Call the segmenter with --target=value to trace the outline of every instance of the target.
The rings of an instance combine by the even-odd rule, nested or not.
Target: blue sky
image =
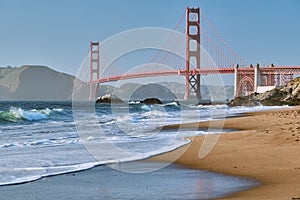
[[[26,64],[33,64],[46,65],[59,71],[75,74],[88,51],[89,41],[102,41],[114,34],[133,28],[154,26],[155,27],[173,28],[176,24],[187,6],[200,6],[202,11],[211,22],[222,37],[234,51],[248,63],[254,63],[282,65],[300,65],[300,0],[189,0],[50,0],[0,0],[0,66],[18,66]]]

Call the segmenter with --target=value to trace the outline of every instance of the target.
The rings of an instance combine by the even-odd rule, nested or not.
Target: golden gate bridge
[[[179,37],[175,41],[185,40],[185,67],[172,70],[168,70],[148,71],[131,73],[109,74],[104,77],[103,73],[100,77],[100,46],[99,42],[91,42],[89,52],[89,79],[88,83],[90,86],[90,99],[95,98],[95,90],[100,83],[104,83],[122,80],[148,77],[165,76],[171,76],[180,75],[185,77],[185,100],[193,98],[201,99],[200,81],[202,76],[210,74],[234,74],[234,96],[242,96],[256,91],[258,86],[282,86],[292,79],[295,74],[300,74],[300,66],[275,66],[271,63],[269,66],[247,65],[245,61],[237,55],[221,37],[214,28],[202,12],[200,16],[200,8],[191,8],[187,7],[173,30],[179,31],[180,24],[182,23],[185,15],[185,30],[183,30],[185,38]],[[167,52],[158,51],[148,63],[153,63],[156,59],[156,63],[163,63],[172,54]],[[201,46],[206,50],[209,55],[214,61],[214,65],[208,67],[204,64],[206,59],[201,57]],[[172,35],[171,33],[169,37],[165,42],[164,46],[169,42]],[[101,56],[105,53],[101,51]],[[176,42],[172,46],[176,46]]]

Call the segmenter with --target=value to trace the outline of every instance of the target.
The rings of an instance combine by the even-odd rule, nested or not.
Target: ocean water
[[[141,159],[175,149],[190,142],[182,137],[189,136],[213,133],[223,131],[181,129],[177,130],[165,130],[158,128],[165,125],[202,121],[236,115],[243,112],[270,109],[275,109],[275,107],[255,107],[251,108],[239,107],[230,108],[224,105],[214,106],[181,106],[174,102],[170,102],[163,105],[147,105],[136,102],[130,102],[126,104],[114,104],[111,108],[110,104],[101,104],[91,105],[87,102],[80,102],[75,105],[70,102],[10,102],[0,102],[0,185],[16,184],[39,179],[46,176],[73,172],[104,164],[113,164]],[[139,173],[144,172],[136,169],[129,172]],[[128,171],[128,169],[119,169],[123,171]]]

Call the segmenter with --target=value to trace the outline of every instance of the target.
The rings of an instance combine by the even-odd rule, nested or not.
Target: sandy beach
[[[154,157],[150,160],[162,161],[166,161],[173,158],[183,151],[185,151],[181,157],[175,161],[177,163],[192,168],[202,169],[214,172],[224,173],[225,174],[250,178],[261,183],[260,185],[252,189],[236,193],[225,199],[300,199],[300,107],[286,108],[279,110],[266,111],[248,114],[240,117],[225,119],[224,128],[231,129],[239,129],[239,131],[222,133],[216,145],[209,155],[202,159],[198,158],[199,149],[204,141],[204,136],[199,136],[192,138],[192,143],[189,148],[183,147],[168,153]],[[208,127],[210,122],[198,123],[185,124],[184,127],[188,128],[195,127]],[[175,125],[166,128],[171,129],[175,129],[179,127]]]

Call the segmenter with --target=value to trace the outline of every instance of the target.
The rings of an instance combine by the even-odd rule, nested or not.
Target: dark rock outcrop
[[[148,98],[144,100],[139,103],[150,104],[164,104],[157,98]]]
[[[106,95],[98,97],[96,101],[96,103],[123,103],[123,101],[117,97],[113,95],[107,94]]]
[[[228,105],[231,106],[256,106],[260,105],[269,106],[274,106],[289,105],[291,106],[300,105],[300,77],[299,77],[287,83],[287,85],[283,87],[278,87],[260,94],[258,93],[253,93],[250,95],[242,97],[237,97],[232,100]]]

